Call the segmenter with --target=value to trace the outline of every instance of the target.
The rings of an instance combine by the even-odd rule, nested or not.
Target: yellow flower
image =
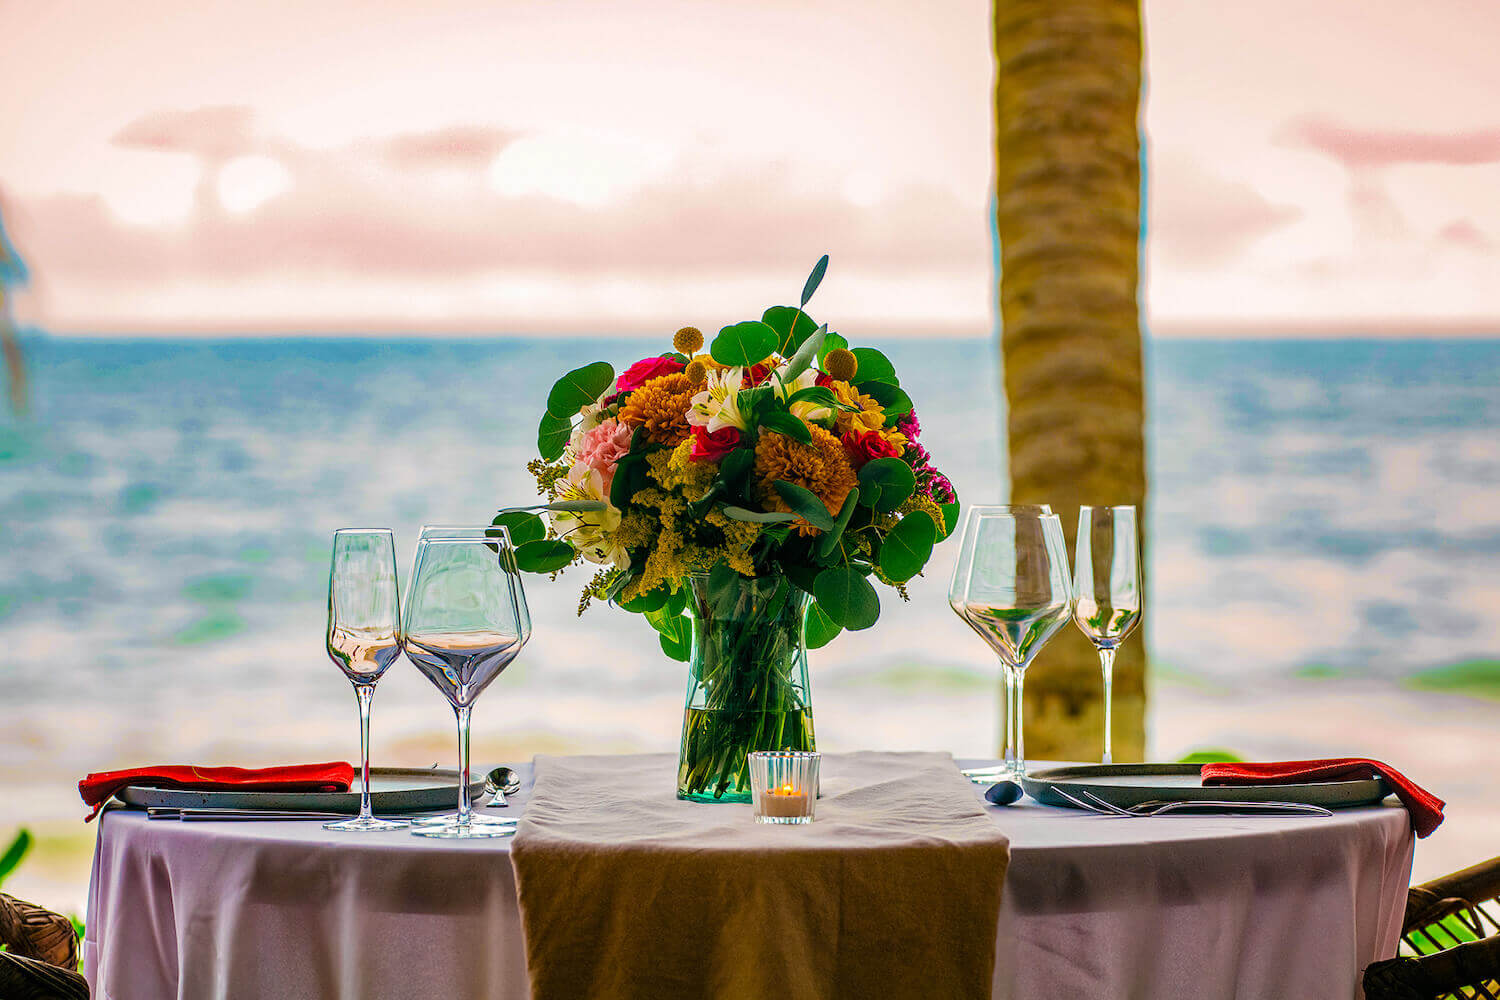
[[[824,360],[823,367],[829,376],[835,380],[849,382],[857,373],[857,358],[850,350],[839,348],[828,353]]]
[[[809,425],[813,443],[803,444],[778,433],[761,434],[756,447],[755,475],[760,484],[761,500],[768,510],[791,511],[772,484],[776,481],[783,480],[807,489],[819,498],[832,515],[838,513],[849,493],[857,484],[856,474],[839,440],[819,426]],[[809,535],[820,531],[802,518],[793,523],[800,534]]]
[[[683,373],[673,373],[649,380],[631,393],[619,414],[620,421],[635,427],[643,427],[648,438],[658,443],[674,447],[689,437],[690,430],[686,415],[697,386]]]
[[[676,332],[673,339],[673,345],[676,350],[685,355],[690,355],[704,347],[704,337],[701,331],[695,327],[685,326]]]
[[[878,402],[871,397],[861,393],[847,382],[834,380],[829,387],[840,401],[846,405],[860,407],[858,412],[840,410],[836,417],[836,431],[841,436],[852,431],[881,430],[885,422],[884,411]]]

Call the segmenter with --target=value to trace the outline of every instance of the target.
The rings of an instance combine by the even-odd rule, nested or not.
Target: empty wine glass
[[[1016,777],[1025,775],[1023,713],[1024,673],[1041,648],[1066,621],[1072,608],[1066,545],[1059,519],[1046,508],[1033,505],[972,512],[959,565],[966,571],[962,597],[963,619],[992,647],[1010,677],[1010,705],[1006,729],[1006,759]]]
[[[508,531],[502,527],[432,532],[419,541],[403,621],[402,638],[407,659],[444,695],[456,713],[459,741],[459,799],[457,815],[444,823],[413,827],[418,836],[461,838],[505,836],[515,831],[512,822],[474,814],[470,798],[470,716],[476,698],[514,659],[531,635],[531,622]]]
[[[370,793],[370,714],[376,683],[400,653],[400,617],[393,534],[389,529],[340,529],[334,533],[329,588],[326,646],[328,654],[353,684],[359,707],[361,731],[361,810],[355,818],[325,824],[326,829],[340,831],[379,831],[405,828],[408,822],[378,819],[372,815]]]
[[[968,541],[972,527],[979,516],[1014,511],[1033,511],[1039,513],[1051,513],[1049,505],[973,505],[968,508],[960,530],[958,556],[948,589],[948,604],[958,617],[974,627],[965,614],[964,597],[973,555],[973,547]],[[1010,736],[1014,698],[1014,677],[1010,670],[1002,667],[1002,698],[999,741],[1005,755],[1003,771],[1014,771],[1013,747]]]
[[[1074,565],[1074,621],[1095,646],[1100,660],[1104,686],[1104,741],[1102,763],[1112,763],[1112,669],[1117,647],[1141,620],[1142,588],[1136,507],[1126,506],[1080,506]]]

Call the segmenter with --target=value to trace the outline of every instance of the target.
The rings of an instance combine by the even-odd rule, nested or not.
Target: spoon
[[[984,794],[986,800],[998,806],[1007,806],[1019,800],[1023,793],[1021,786],[1014,782],[1006,780],[998,782],[987,789]]]
[[[498,808],[508,806],[506,795],[516,793],[521,785],[520,776],[515,770],[507,766],[501,766],[489,771],[484,780],[485,790],[493,796],[486,808]]]

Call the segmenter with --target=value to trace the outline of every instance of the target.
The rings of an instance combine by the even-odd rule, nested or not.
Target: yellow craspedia
[[[823,369],[833,379],[846,382],[852,381],[857,372],[858,365],[856,356],[849,350],[842,348],[838,348],[828,353],[824,360]]]
[[[683,374],[690,380],[695,383],[701,383],[706,381],[707,373],[707,368],[703,362],[695,359],[688,364],[684,370]]]
[[[686,355],[692,355],[703,347],[705,341],[702,333],[697,327],[685,326],[674,333],[673,344],[674,348],[679,352]]]

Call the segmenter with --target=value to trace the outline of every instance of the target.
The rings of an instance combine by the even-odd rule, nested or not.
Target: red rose
[[[705,427],[696,425],[692,427],[693,442],[690,459],[694,461],[716,461],[721,459],[740,444],[741,438],[740,430],[729,425],[709,434]]]
[[[630,366],[618,377],[615,388],[617,393],[631,392],[650,380],[663,375],[678,373],[684,370],[686,365],[682,362],[670,357],[651,357],[640,361]]]
[[[745,384],[751,388],[765,383],[769,378],[773,370],[772,366],[765,364],[756,364],[747,369],[745,373]]]
[[[834,381],[833,377],[822,371],[818,371],[815,381],[815,384],[820,387],[830,387]]]
[[[876,430],[850,431],[842,436],[841,441],[853,464],[856,469],[873,459],[888,457],[900,457],[902,452],[880,435]]]

